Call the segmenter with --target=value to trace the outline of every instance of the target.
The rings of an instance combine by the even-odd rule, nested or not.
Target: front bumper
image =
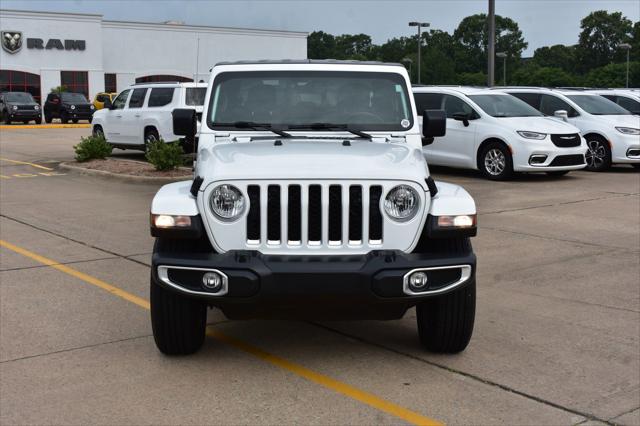
[[[640,163],[640,135],[632,135],[616,134],[613,140],[611,140],[612,159],[612,163],[619,163],[636,164]]]
[[[93,115],[93,111],[86,112],[84,111],[76,111],[72,110],[67,113],[68,118],[71,119],[87,120],[91,119]]]
[[[15,110],[9,113],[9,117],[14,120],[18,121],[25,120],[36,120],[41,119],[41,114],[40,110]]]
[[[256,251],[232,251],[224,254],[204,253],[179,255],[155,251],[152,260],[152,273],[154,281],[170,290],[192,297],[200,298],[223,311],[227,317],[234,319],[265,318],[362,319],[400,319],[408,309],[426,298],[447,293],[463,286],[475,279],[476,259],[474,254],[441,257],[424,254],[408,254],[398,251],[373,251],[365,255],[333,256],[296,256],[264,255]],[[212,270],[225,275],[226,289],[220,294],[210,293],[202,283],[202,274]],[[407,291],[407,276],[416,269],[427,273],[428,283],[422,292]]]
[[[528,172],[565,171],[583,169],[586,165],[583,155],[587,152],[587,147],[584,141],[578,146],[574,147],[559,147],[554,145],[547,136],[546,140],[538,141],[534,141],[523,139],[517,144],[513,144],[512,149],[514,171]],[[579,164],[571,158],[582,155],[582,160]]]

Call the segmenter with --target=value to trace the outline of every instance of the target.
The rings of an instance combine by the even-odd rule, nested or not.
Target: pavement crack
[[[21,220],[4,214],[0,214],[0,217],[4,218],[23,225],[30,227],[39,231],[47,233],[63,239],[69,241],[79,244],[92,249],[100,251],[107,254],[133,262],[148,267],[149,265],[141,261],[134,259],[128,257],[131,256],[136,256],[135,254],[131,255],[124,255],[99,247],[93,245],[83,241],[75,239],[53,231],[43,228]]]
[[[555,207],[564,205],[575,204],[586,202],[603,200],[615,198],[619,198],[633,196],[637,196],[637,193],[611,193],[616,195],[614,195],[592,198],[569,201],[525,207],[484,212],[479,212],[480,215],[484,215],[506,213],[522,211],[548,207]]]
[[[476,381],[520,396],[534,401],[566,412],[584,417],[589,420],[598,421],[610,425],[615,425],[611,421],[600,418],[593,414],[573,409],[539,397],[493,381],[436,362],[424,359],[412,354],[371,341],[316,322],[308,321],[307,323],[314,326],[369,345],[401,355],[451,373],[459,375]]]
[[[107,345],[111,344],[135,340],[145,338],[152,337],[152,334],[147,334],[145,335],[137,336],[126,338],[113,340],[94,344],[68,348],[50,352],[32,355],[11,359],[0,361],[0,364],[2,364],[14,362],[57,354],[70,352]]]
[[[639,406],[637,407],[636,407],[621,413],[616,415],[616,416],[610,418],[609,421],[613,422],[614,424],[618,424],[616,423],[615,422],[615,418],[616,419],[625,415],[633,412],[637,410],[640,410],[640,406]]]

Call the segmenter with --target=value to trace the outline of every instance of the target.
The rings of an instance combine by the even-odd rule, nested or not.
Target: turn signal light
[[[189,216],[158,215],[152,215],[152,225],[158,228],[191,227],[191,217]]]
[[[437,223],[439,227],[446,228],[466,228],[475,227],[477,220],[477,215],[458,215],[456,216],[439,216]]]

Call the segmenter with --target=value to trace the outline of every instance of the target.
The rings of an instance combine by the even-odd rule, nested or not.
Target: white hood
[[[615,127],[621,127],[640,128],[640,116],[629,114],[631,115],[591,115],[591,117],[596,119],[601,122],[612,125]]]
[[[424,179],[428,176],[425,162],[421,151],[403,143],[372,142],[364,140],[351,140],[350,145],[344,146],[342,140],[333,140],[281,139],[283,145],[274,145],[274,139],[247,142],[219,143],[199,150],[197,166],[199,175],[213,178],[213,180],[294,179],[358,179],[411,180],[425,187]]]
[[[578,133],[581,131],[576,127],[559,119],[548,117],[507,117],[503,118],[496,118],[500,124],[501,122],[516,131],[529,131],[548,134],[573,134]]]

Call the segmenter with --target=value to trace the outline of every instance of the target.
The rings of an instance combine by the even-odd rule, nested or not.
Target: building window
[[[104,80],[105,92],[109,93],[113,93],[117,92],[116,74],[110,73],[105,73],[104,76]]]
[[[140,77],[136,78],[136,83],[164,82],[193,82],[193,79],[188,78],[180,76],[172,75],[152,75],[148,76]]]
[[[66,87],[67,91],[75,93],[80,93],[84,94],[87,98],[89,97],[88,78],[88,72],[84,71],[61,71],[61,85]]]
[[[41,97],[40,76],[36,74],[10,70],[0,70],[0,92],[10,91],[23,92],[29,92],[39,104],[41,101]]]

